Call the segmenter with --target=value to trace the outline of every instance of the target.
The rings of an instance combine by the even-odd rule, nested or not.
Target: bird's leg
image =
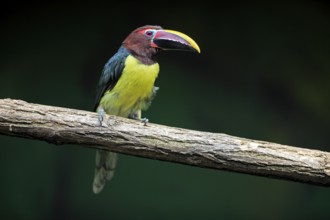
[[[149,119],[147,118],[143,118],[139,120],[141,120],[141,121],[144,125],[145,127],[149,121]]]
[[[100,106],[97,110],[98,115],[98,119],[100,126],[102,126],[103,118],[104,120],[105,110],[101,107]]]
[[[135,112],[130,115],[130,119],[131,117],[132,119],[141,121],[144,125],[145,127],[149,121],[147,118],[141,118],[141,110],[139,110]]]

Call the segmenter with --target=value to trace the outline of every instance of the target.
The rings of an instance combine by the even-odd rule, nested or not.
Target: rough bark
[[[330,153],[317,150],[306,149],[273,143],[236,137],[224,134],[204,132],[171,127],[149,123],[145,126],[138,121],[112,116],[106,116],[102,127],[98,122],[98,117],[96,113],[72,109],[33,104],[20,100],[0,99],[0,134],[43,140],[55,144],[73,144],[82,145],[92,148],[104,149],[126,154],[202,167],[239,172],[249,174],[289,180],[317,185],[330,186]]]

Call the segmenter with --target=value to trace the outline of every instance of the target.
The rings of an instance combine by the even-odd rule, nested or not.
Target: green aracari
[[[157,54],[164,50],[176,50],[191,51],[200,53],[200,48],[194,40],[185,34],[172,30],[166,30],[159,26],[147,25],[136,29],[125,39],[117,52],[109,60],[104,67],[98,84],[95,102],[94,109],[99,115],[99,121],[101,125],[105,114],[112,115],[141,120],[146,123],[148,119],[141,119],[141,110],[146,110],[154,97],[158,88],[154,84],[159,72],[159,65],[156,61]],[[97,150],[96,155],[96,162],[95,175],[93,183],[93,192],[98,193],[102,190],[107,180],[111,180],[114,174],[117,161],[117,153],[101,150]]]

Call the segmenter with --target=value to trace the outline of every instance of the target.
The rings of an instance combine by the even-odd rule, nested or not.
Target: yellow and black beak
[[[200,53],[200,49],[196,42],[191,38],[185,34],[182,33],[177,31],[171,30],[157,30],[153,37],[151,42],[151,46],[154,47],[166,50],[180,50],[191,51]]]

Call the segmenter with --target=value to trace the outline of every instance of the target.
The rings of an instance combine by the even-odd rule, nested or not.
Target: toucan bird
[[[146,110],[150,104],[158,88],[154,84],[159,72],[159,65],[155,60],[160,51],[165,50],[178,50],[191,51],[200,53],[200,49],[196,42],[188,36],[177,31],[170,30],[166,30],[159,26],[155,26],[147,25],[136,29],[125,39],[116,54],[115,53],[105,65],[98,84],[95,102],[94,109],[99,115],[99,122],[102,124],[104,114],[115,115],[128,118],[141,119],[141,110]],[[96,155],[96,162],[95,175],[93,185],[93,192],[98,193],[103,189],[105,182],[113,177],[117,159],[117,154],[109,151],[97,150]]]

